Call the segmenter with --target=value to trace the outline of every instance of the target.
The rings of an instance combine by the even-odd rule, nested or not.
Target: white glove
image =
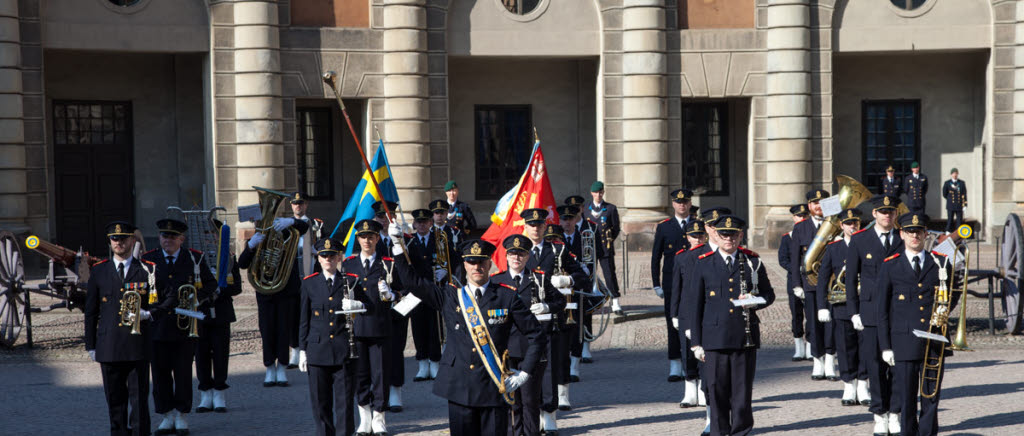
[[[91,360],[95,362],[96,360],[96,352],[93,348],[93,350],[87,350],[88,353]]]
[[[295,222],[295,218],[275,218],[273,222],[273,227],[276,231],[281,232],[292,226]]]
[[[549,308],[547,304],[543,303],[536,303],[531,305],[530,309],[533,314],[537,315],[541,315],[549,313]]]
[[[563,275],[554,275],[551,279],[552,286],[556,288],[568,288],[573,285],[573,281],[571,276]]]
[[[396,239],[400,239],[403,235],[403,230],[400,224],[396,222],[392,222],[388,228],[388,234],[391,238]]]
[[[442,268],[438,268],[434,270],[434,278],[435,282],[440,282],[446,278],[447,276],[447,271]]]
[[[864,330],[864,325],[859,314],[854,314],[851,318],[851,322],[855,330],[860,331]]]
[[[830,313],[828,309],[819,309],[817,313],[818,321],[822,323],[826,323],[831,322],[831,317]]]
[[[364,304],[360,301],[346,298],[342,300],[342,309],[345,311],[360,310],[365,308]]]
[[[678,329],[679,325],[679,323],[678,318],[672,318],[672,322],[673,328]]]
[[[660,298],[664,298],[664,291],[662,287],[660,286],[655,286],[654,289],[656,295]]]
[[[140,310],[141,321],[152,320],[153,318],[151,314],[148,310],[140,309]]]
[[[390,287],[385,281],[381,280],[382,281],[378,281],[378,290],[380,294],[383,301],[392,301],[395,299],[395,295],[392,291]]]
[[[691,331],[690,329],[686,329],[685,332],[684,332],[687,339],[692,339],[691,336]]]
[[[691,348],[694,354],[695,358],[701,361],[705,361],[705,352],[702,346],[696,346]]]
[[[529,374],[525,372],[517,370],[512,370],[513,374],[507,378],[506,377],[505,384],[506,392],[513,392],[525,384],[529,377]]]
[[[249,249],[254,249],[264,240],[265,236],[263,233],[255,233],[252,238],[248,240],[247,246],[248,244]]]
[[[404,252],[404,244],[400,243],[394,243],[391,250],[392,251],[392,255],[393,257],[397,257],[401,256]],[[392,238],[392,240],[396,241],[400,241],[401,239]]]
[[[885,350],[883,351],[882,352],[882,360],[886,363],[891,366],[895,366],[895,362],[894,353],[892,350]]]
[[[299,361],[299,362],[298,366],[301,372],[307,372],[308,370],[308,365],[306,352],[304,350],[300,350]]]
[[[803,288],[801,287],[795,287],[793,290],[794,296],[795,296],[800,299],[804,299],[805,297],[805,293]]]

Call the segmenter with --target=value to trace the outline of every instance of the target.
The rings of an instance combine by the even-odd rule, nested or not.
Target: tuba
[[[131,326],[131,335],[140,335],[141,307],[142,299],[140,293],[133,289],[128,289],[122,295],[120,302],[120,326]]]
[[[843,231],[837,217],[830,217],[822,222],[812,242],[803,255],[801,266],[801,272],[805,274],[809,283],[814,286],[818,284],[818,273],[825,248],[833,239]],[[840,206],[844,209],[857,207],[861,203],[871,197],[870,191],[861,184],[852,178],[844,175],[838,175],[836,179],[840,187],[838,194],[840,202]]]
[[[178,292],[178,308],[195,312],[198,307],[198,297],[196,287],[190,284],[180,285]],[[180,330],[187,330],[189,333],[188,337],[193,338],[198,337],[197,326],[197,318],[178,314],[177,317],[177,325]]]
[[[247,273],[250,282],[257,292],[264,294],[273,294],[279,292],[286,286],[294,264],[301,235],[296,229],[290,228],[281,233],[274,229],[273,222],[279,208],[289,196],[280,192],[253,186],[258,193],[262,215],[260,220],[256,223],[256,231],[265,233],[265,238],[256,248],[253,254],[253,260]]]

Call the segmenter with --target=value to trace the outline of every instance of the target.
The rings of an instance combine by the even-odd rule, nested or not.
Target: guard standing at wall
[[[475,217],[468,204],[458,199],[459,195],[459,189],[457,184],[453,179],[446,183],[444,188],[446,196],[447,209],[446,214],[446,222],[451,228],[459,229],[462,234],[467,236],[476,229],[477,225]]]
[[[903,191],[902,178],[895,174],[895,168],[890,164],[886,169],[886,176],[882,177],[881,184],[881,190],[880,194],[896,197],[902,196]]]
[[[965,182],[959,179],[958,168],[953,168],[950,173],[951,177],[950,180],[945,181],[943,185],[942,194],[946,201],[947,219],[947,223],[945,231],[948,234],[956,230],[963,222],[964,210],[967,206],[967,190]]]
[[[911,163],[911,174],[904,178],[903,190],[906,195],[906,203],[909,210],[919,214],[925,214],[926,210],[926,197],[929,185],[927,177],[921,172],[919,163],[915,161]]]
[[[667,298],[663,289],[672,289],[674,261],[677,252],[685,252],[689,247],[685,232],[690,221],[689,212],[691,205],[692,191],[685,189],[678,189],[671,192],[669,197],[673,211],[673,216],[664,220],[657,225],[655,231],[650,269],[655,293],[658,297],[663,299],[665,320],[667,329],[669,370],[668,382],[677,382],[683,380],[683,366],[681,348],[678,340],[679,333],[672,320],[671,307],[672,299],[670,294]]]

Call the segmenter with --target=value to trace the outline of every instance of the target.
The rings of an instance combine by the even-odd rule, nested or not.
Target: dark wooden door
[[[133,152],[131,106],[129,102],[85,101],[53,101],[53,128],[56,205],[56,242],[72,250],[80,248],[105,257],[107,243],[103,228],[108,222],[116,220],[134,221]]]

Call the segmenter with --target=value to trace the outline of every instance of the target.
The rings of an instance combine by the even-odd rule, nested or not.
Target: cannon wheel
[[[1011,213],[1007,218],[1002,234],[999,260],[1003,270],[1003,276],[1001,285],[1003,297],[1004,310],[1007,322],[1007,330],[1012,334],[1020,334],[1022,326],[1022,316],[1024,301],[1021,297],[1021,290],[1024,286],[1024,228],[1018,215]]]
[[[25,309],[25,292],[22,286],[24,282],[24,269],[19,244],[12,233],[3,230],[0,234],[0,344],[9,347],[13,347],[24,325],[26,313]]]

